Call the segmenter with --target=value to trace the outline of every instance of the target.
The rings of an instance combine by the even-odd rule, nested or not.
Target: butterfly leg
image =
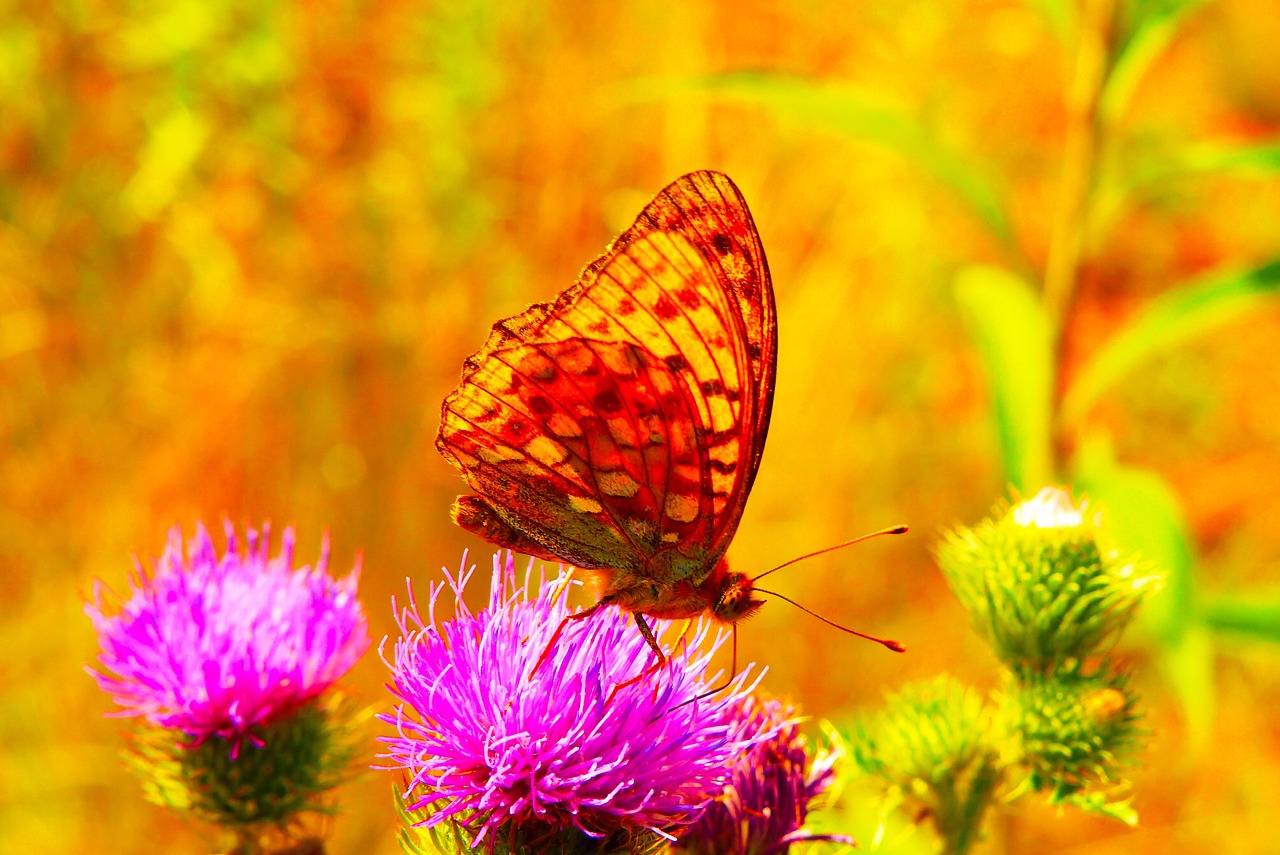
[[[668,663],[668,658],[659,645],[656,638],[648,624],[640,613],[632,612],[633,616],[642,635],[656,656],[658,660],[636,676],[614,685],[606,702],[610,703],[619,690],[638,682],[662,669]]]
[[[589,617],[607,603],[603,600],[593,606],[565,617],[557,627],[543,652],[529,675],[531,679],[537,672],[548,657],[565,627],[569,622],[582,620]]]

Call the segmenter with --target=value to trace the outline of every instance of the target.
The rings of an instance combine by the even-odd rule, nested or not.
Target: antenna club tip
[[[896,641],[890,640],[884,640],[884,646],[893,651],[901,653],[906,652],[906,646]]]
[[[902,524],[895,526],[888,530],[888,533],[893,534],[901,534],[905,533],[909,531],[909,527],[905,524]]]

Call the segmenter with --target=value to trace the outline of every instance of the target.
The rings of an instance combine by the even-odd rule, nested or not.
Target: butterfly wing
[[[539,304],[495,325],[487,343],[464,364],[461,386],[445,400],[437,448],[461,469],[477,495],[460,497],[453,513],[460,525],[500,545],[589,568],[611,568],[666,583],[704,578],[729,544],[759,462],[771,404],[776,339],[772,292],[759,241],[744,202],[727,176],[695,172],[666,188],[615,243],[551,304]]]
[[[721,274],[721,281],[735,301],[745,331],[747,351],[755,386],[753,399],[754,417],[750,423],[751,457],[745,491],[749,491],[759,467],[770,421],[775,383],[777,346],[777,326],[775,301],[764,248],[742,193],[728,176],[714,171],[699,171],[681,177],[662,190],[644,209],[633,226],[620,236],[611,250],[653,231],[668,231],[682,234],[703,250]]]

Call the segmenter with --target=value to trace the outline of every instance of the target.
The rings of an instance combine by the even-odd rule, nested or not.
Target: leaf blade
[[[1250,269],[1207,277],[1156,298],[1135,318],[1128,323],[1101,348],[1079,373],[1064,396],[1061,413],[1064,424],[1077,424],[1105,391],[1135,367],[1158,353],[1234,320],[1280,290],[1280,257]]]
[[[976,266],[961,271],[955,282],[956,297],[982,358],[992,397],[993,415],[997,428],[1007,479],[1020,491],[1031,492],[1052,480],[1050,421],[1053,376],[1051,324],[1037,296],[1026,281],[1003,268]]]

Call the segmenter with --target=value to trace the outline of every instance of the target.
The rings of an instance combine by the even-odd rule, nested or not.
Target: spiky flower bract
[[[233,758],[224,739],[214,738],[193,746],[176,741],[173,730],[146,727],[135,732],[128,760],[141,777],[148,801],[191,813],[202,819],[233,829],[251,839],[291,824],[307,811],[331,812],[321,797],[347,777],[360,748],[355,706],[337,693],[330,692],[258,727],[258,745],[245,745]],[[288,831],[288,836],[309,830],[299,826]]]
[[[1127,675],[1101,668],[1088,672],[1059,673],[1050,678],[1039,675],[1011,682],[1003,708],[1007,729],[1017,737],[1024,764],[1029,768],[1028,785],[1034,790],[1048,793],[1051,802],[1071,802],[1092,812],[1107,815],[1133,825],[1138,817],[1125,799],[1116,797],[1124,792],[1123,776],[1142,742],[1136,696],[1128,686]]]
[[[1158,577],[1140,572],[1138,565],[1107,546],[1097,515],[1085,514],[1085,504],[1075,505],[1065,489],[1048,486],[1035,497],[973,527],[961,527],[950,533],[939,548],[939,562],[953,590],[969,612],[976,628],[992,645],[998,656],[1014,670],[1036,673],[1091,656],[1127,624],[1138,604],[1155,587]]]
[[[248,532],[243,550],[230,523],[226,526],[227,551],[219,556],[205,527],[199,524],[184,556],[180,529],[171,529],[166,549],[149,574],[140,567],[129,598],[115,613],[105,605],[101,584],[85,608],[99,635],[101,671],[89,671],[122,708],[121,715],[143,716],[153,724],[182,731],[196,745],[216,736],[230,741],[233,755],[244,741],[261,744],[255,729],[315,698],[349,670],[369,645],[366,619],[356,595],[358,568],[340,580],[327,573],[328,545],[326,537],[316,567],[293,568],[295,541],[293,529],[284,531],[281,549],[273,559],[268,556],[269,529]]]
[[[814,834],[804,828],[812,803],[833,783],[836,751],[820,750],[811,757],[794,708],[775,700],[763,701],[753,696],[742,699],[734,714],[777,726],[776,736],[755,746],[736,763],[730,784],[678,841],[674,849],[699,855],[779,855],[787,852],[792,844],[822,840],[852,844],[850,837]]]
[[[432,586],[424,614],[414,599],[396,616],[403,636],[396,642],[389,687],[398,700],[395,713],[379,716],[397,728],[397,735],[385,737],[387,768],[406,771],[405,811],[428,829],[450,821],[466,828],[470,845],[488,844],[506,851],[611,851],[673,832],[695,821],[709,802],[725,788],[740,757],[777,731],[770,722],[731,714],[750,690],[744,672],[725,691],[700,699],[714,684],[705,674],[711,655],[725,638],[700,621],[691,638],[675,643],[667,666],[634,681],[653,664],[653,654],[626,612],[604,608],[585,620],[569,622],[535,675],[531,672],[569,611],[563,596],[569,578],[534,582],[534,562],[519,582],[511,555],[495,556],[488,607],[473,613],[462,598],[475,567]],[[447,621],[438,614],[439,601],[447,591],[454,601],[454,616]]]

